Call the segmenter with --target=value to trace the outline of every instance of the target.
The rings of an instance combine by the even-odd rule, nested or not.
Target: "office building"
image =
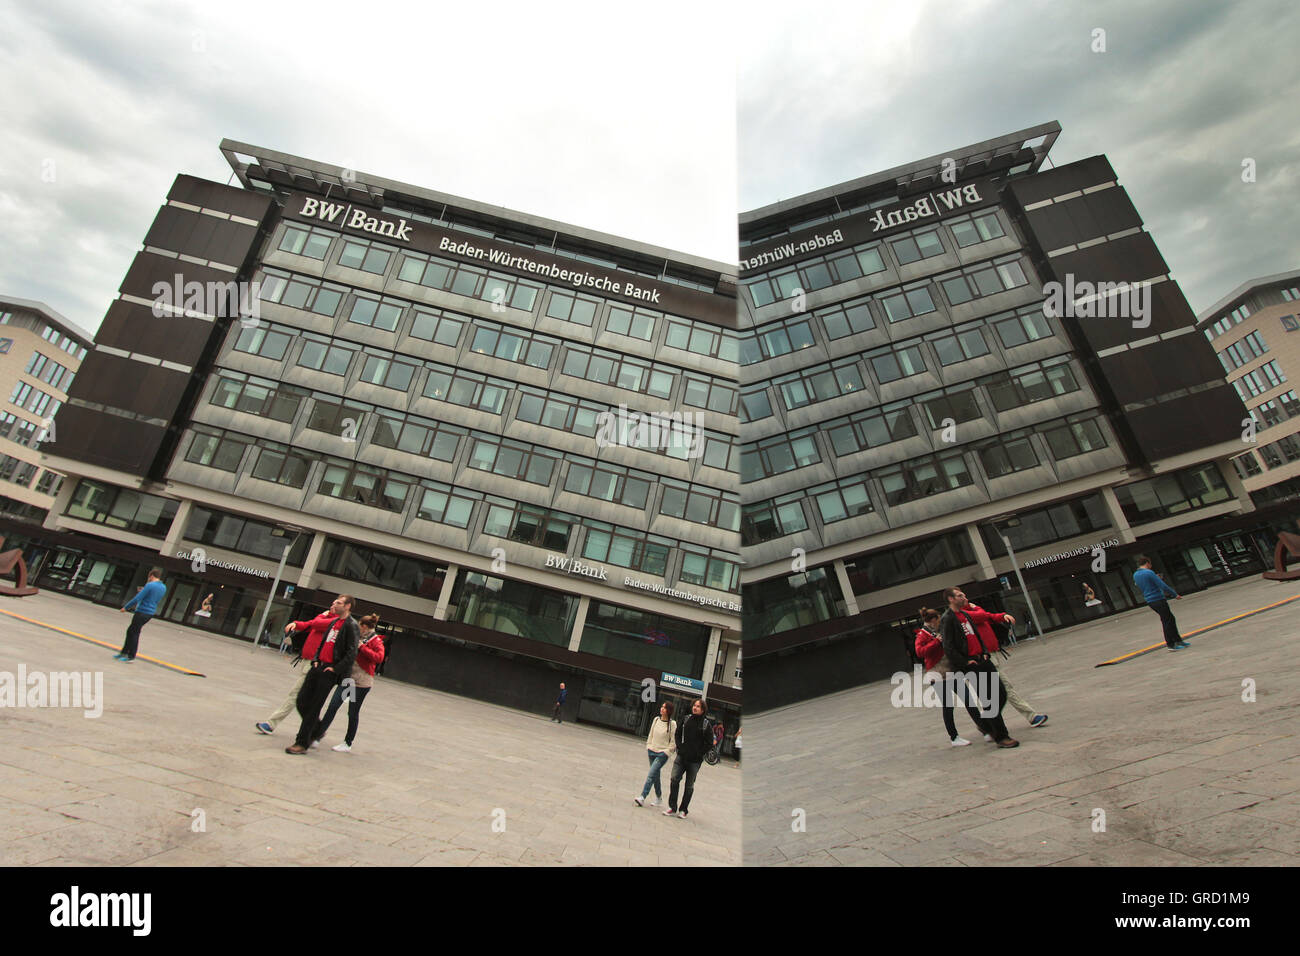
[[[282,557],[286,564],[270,613],[270,637],[289,619],[311,616],[343,591],[380,616],[392,651],[384,675],[549,714],[560,681],[568,685],[571,716],[635,732],[645,726],[658,698],[706,692],[733,734],[739,710],[738,489],[735,473],[735,267],[259,147],[223,141],[237,186],[178,176],[108,311],[57,424],[59,441],[48,460],[69,476],[44,527],[27,536],[44,557],[37,583],[116,605],[156,562],[169,572],[165,618],[251,639]],[[210,618],[199,613],[208,594],[215,599]]]
[[[1255,441],[1231,461],[1244,485],[1259,506],[1281,499],[1293,499],[1300,490],[1300,405],[1294,385],[1300,378],[1300,335],[1291,335],[1300,331],[1300,270],[1259,278],[1244,283],[1198,316],[1198,326],[1215,349],[1226,375],[1255,421]]]
[[[50,426],[92,341],[91,335],[41,302],[0,295],[0,392],[9,397],[0,413],[0,514],[39,523],[53,505],[64,476],[41,465],[39,447],[51,446],[57,434]]]
[[[1244,410],[1136,209],[1104,155],[1052,168],[1047,157],[1061,129],[1050,122],[741,214],[740,267],[742,536],[745,652],[749,666],[749,708],[759,710],[874,680],[911,665],[906,652],[921,605],[938,606],[943,588],[959,584],[982,606],[1014,612],[1030,632],[1052,630],[1141,603],[1130,579],[1137,551],[1148,551],[1173,585],[1184,592],[1262,569],[1271,530],[1251,523],[1252,500],[1228,460],[1241,452]],[[1086,584],[1100,603],[1085,603]]]

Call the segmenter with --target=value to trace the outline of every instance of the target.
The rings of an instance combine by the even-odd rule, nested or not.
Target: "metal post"
[[[286,542],[280,563],[275,576],[273,584],[253,641],[253,651],[258,648],[261,636],[264,631],[269,612],[285,567],[290,550],[297,539],[297,534],[293,539]]]
[[[1009,539],[1003,533],[1001,529],[994,525],[1007,550],[1012,562],[1022,593],[1026,601],[1029,615],[1039,638],[1044,637],[1037,619],[1032,600],[1025,584],[1020,567]],[[1031,637],[1029,640],[1035,639]]]

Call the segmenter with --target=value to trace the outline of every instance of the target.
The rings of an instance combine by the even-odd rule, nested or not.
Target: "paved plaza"
[[[282,701],[297,674],[279,653],[159,620],[145,626],[139,653],[203,673],[192,677],[139,659],[134,665],[113,661],[130,616],[66,596],[45,593],[24,599],[0,598],[0,609],[105,641],[107,648],[1,614],[0,673],[96,671],[103,674],[103,716],[88,719],[81,708],[0,707],[0,865],[738,865],[741,857],[741,773],[730,759],[701,769],[689,820],[634,806],[647,766],[643,739],[569,723],[379,678],[363,709],[354,752],[333,753],[346,727],[346,709],[340,712],[321,749],[300,758],[283,753],[299,724],[294,715],[268,737],[253,727]]]
[[[894,708],[888,680],[746,718],[745,863],[772,865],[1026,865],[1104,866],[1295,865],[1300,862],[1300,668],[1299,600],[1191,638],[1189,650],[1155,652],[1099,669],[1098,663],[1162,641],[1159,619],[1145,607],[1018,645],[1003,664],[1016,689],[1051,720],[1036,730],[1008,706],[1007,725],[1022,747],[1003,751],[981,740],[963,709],[956,710],[958,733],[974,742],[968,747],[950,747],[938,709]],[[1252,580],[1227,584],[1171,602],[1182,634],[1300,594],[1296,585]],[[1248,677],[1254,682],[1254,702],[1243,701]]]

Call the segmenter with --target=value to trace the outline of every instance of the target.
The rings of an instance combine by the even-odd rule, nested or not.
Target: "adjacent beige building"
[[[1198,317],[1198,324],[1216,351],[1228,377],[1254,418],[1254,441],[1248,451],[1231,459],[1248,492],[1259,501],[1268,501],[1300,493],[1300,379],[1300,269],[1247,281]],[[1243,421],[1243,435],[1249,439],[1250,424]]]
[[[40,517],[52,506],[64,476],[43,466],[40,447],[56,441],[58,435],[48,433],[55,414],[67,397],[67,391],[92,341],[92,336],[41,302],[0,296],[0,396],[5,400],[0,410],[0,512],[18,517]]]

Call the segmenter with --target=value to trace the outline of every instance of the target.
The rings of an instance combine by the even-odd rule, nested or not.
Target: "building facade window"
[[[584,558],[643,572],[652,576],[664,577],[671,552],[677,544],[674,540],[602,522],[583,521],[586,531],[582,552]]]
[[[961,451],[910,460],[877,473],[888,505],[897,505],[953,490],[973,484],[974,480]]]
[[[286,543],[291,545],[286,564],[301,568],[313,537],[310,533],[298,535],[296,542],[293,537],[274,534],[278,526],[220,510],[193,506],[184,534],[187,541],[278,561],[282,557]]]
[[[63,514],[72,518],[98,523],[130,532],[156,536],[164,535],[169,529],[178,506],[176,501],[82,478],[74,491]]]
[[[216,381],[209,402],[214,405],[285,423],[292,422],[296,416],[302,402],[310,393],[306,390],[233,371],[222,369]]]
[[[580,651],[681,675],[695,675],[702,672],[710,631],[707,626],[599,601],[592,601],[589,606],[580,643]]]
[[[332,241],[338,234],[314,227],[308,227],[293,223],[286,225],[278,250],[319,260],[325,259]]]
[[[1011,526],[1000,525],[1001,533],[985,523],[980,526],[981,536],[991,556],[1000,558],[1008,553],[1002,538],[1004,534],[1018,554],[1026,550],[1087,533],[1103,531],[1111,527],[1108,511],[1100,495],[1092,494],[1068,501],[1025,512],[1016,513],[1015,519],[1017,523]]]
[[[806,493],[802,491],[743,506],[742,533],[742,546],[750,546],[808,529],[808,522],[802,503]]]
[[[455,609],[454,621],[567,648],[575,614],[578,597],[524,582],[487,576],[476,572],[468,572],[457,581],[451,603]]]
[[[1145,523],[1221,503],[1231,498],[1231,492],[1215,464],[1209,463],[1162,476],[1117,487],[1115,493],[1126,519],[1132,524]]]
[[[304,276],[265,267],[260,287],[260,300],[267,301],[331,317],[336,316],[341,303],[350,290],[348,287],[324,281],[318,278]]]

